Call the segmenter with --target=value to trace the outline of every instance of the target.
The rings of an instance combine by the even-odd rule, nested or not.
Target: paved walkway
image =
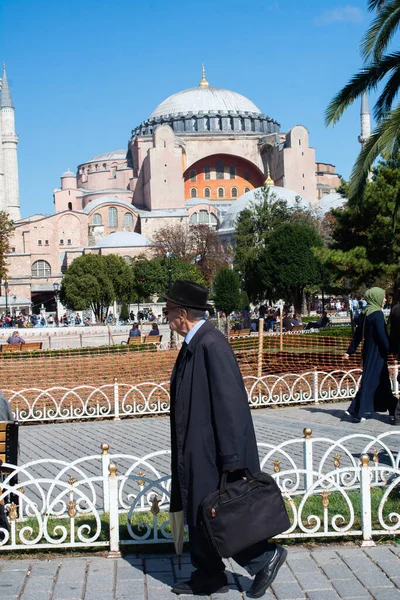
[[[84,455],[99,454],[101,443],[109,443],[111,452],[141,455],[170,447],[169,422],[168,416],[131,418],[118,421],[111,420],[22,426],[20,430],[20,464],[43,457],[63,458],[69,457],[71,461]],[[314,438],[320,436],[335,439],[358,432],[376,435],[389,430],[396,430],[400,433],[400,428],[388,424],[388,416],[379,414],[376,419],[371,419],[358,424],[352,423],[350,418],[343,415],[349,401],[339,403],[318,404],[258,409],[251,410],[258,442],[279,443],[289,438],[303,437],[303,429],[311,426]]]
[[[171,600],[176,598],[169,589],[175,580],[188,578],[191,570],[189,556],[183,556],[183,571],[177,571],[175,555],[165,553],[159,554],[127,555],[120,559],[110,559],[100,556],[39,560],[34,557],[8,561],[0,555],[0,600]],[[389,545],[363,549],[358,546],[339,546],[329,545],[310,550],[296,547],[290,549],[287,563],[281,570],[271,590],[263,597],[267,600],[341,600],[362,600],[366,599],[385,600],[400,599],[400,545]],[[23,426],[20,431],[20,463],[46,457],[74,459],[87,454],[98,454],[101,442],[109,442],[111,453],[142,454],[169,447],[169,421],[166,416],[124,420]],[[302,437],[304,427],[312,427],[313,437],[322,436],[334,439],[357,432],[377,434],[390,430],[400,432],[400,428],[390,427],[386,415],[355,425],[342,414],[348,403],[312,405],[272,409],[252,410],[258,442],[279,443],[288,438]],[[243,570],[234,563],[229,563],[230,579],[230,592],[220,598],[215,594],[212,600],[243,600],[251,582]],[[396,435],[392,443],[399,447],[399,439]],[[166,459],[165,470],[169,469],[169,459]]]
[[[56,558],[49,560],[30,559],[16,560],[0,560],[0,600],[177,600],[170,590],[172,584],[177,580],[186,579],[190,576],[191,568],[188,555],[183,555],[182,571],[177,570],[176,558],[170,554],[131,554],[119,559],[96,557]],[[264,596],[265,600],[396,600],[400,600],[400,546],[391,545],[365,549],[347,546],[331,546],[308,550],[304,548],[289,549],[288,560],[279,572],[274,583]],[[213,595],[211,600],[243,600],[252,582],[245,572],[232,561],[227,566],[229,572],[230,592],[223,595]],[[189,600],[189,596],[183,596],[183,600]]]

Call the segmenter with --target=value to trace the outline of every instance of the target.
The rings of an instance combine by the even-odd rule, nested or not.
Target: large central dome
[[[149,118],[144,121],[132,131],[132,137],[153,135],[156,128],[164,124],[170,126],[173,130],[175,135],[183,135],[188,136],[209,134],[214,135],[226,134],[249,135],[261,136],[266,134],[279,133],[279,124],[274,120],[263,114],[253,102],[241,94],[222,88],[211,87],[205,77],[204,65],[202,78],[198,87],[191,88],[172,95],[163,101],[152,113]]]
[[[206,114],[211,112],[228,111],[233,111],[236,113],[242,113],[246,112],[260,114],[262,113],[257,106],[246,97],[238,93],[223,88],[207,87],[197,87],[188,89],[172,95],[162,102],[153,112],[150,118],[189,112],[196,113],[202,112]]]

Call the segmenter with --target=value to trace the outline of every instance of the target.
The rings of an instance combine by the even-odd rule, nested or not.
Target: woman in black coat
[[[362,357],[363,363],[363,371],[360,388],[345,414],[351,415],[356,423],[366,419],[366,416],[375,412],[384,412],[389,411],[389,415],[394,416],[397,400],[392,393],[388,369],[388,358],[389,342],[386,330],[382,307],[385,301],[385,290],[375,287],[367,290],[365,297],[367,304],[361,316],[352,341],[344,356],[345,360],[355,353],[361,341],[363,341]]]

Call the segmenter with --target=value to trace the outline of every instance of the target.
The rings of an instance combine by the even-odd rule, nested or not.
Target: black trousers
[[[197,526],[189,526],[189,535],[191,562],[205,580],[212,579],[225,571],[225,564],[201,528]],[[258,543],[244,550],[232,557],[237,563],[247,570],[249,574],[253,576],[261,570],[273,557],[276,547],[276,543],[271,543],[267,540]]]

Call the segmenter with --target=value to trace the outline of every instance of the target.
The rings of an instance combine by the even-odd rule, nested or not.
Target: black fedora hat
[[[180,306],[200,310],[208,310],[213,307],[207,303],[208,297],[208,289],[201,285],[187,280],[176,280],[168,293],[163,295],[162,297],[171,302]]]

